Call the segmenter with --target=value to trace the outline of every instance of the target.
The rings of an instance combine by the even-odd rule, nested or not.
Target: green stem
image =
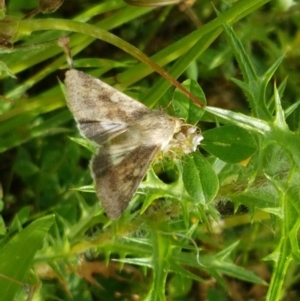
[[[150,225],[151,230],[152,244],[153,251],[152,258],[153,277],[152,286],[145,300],[157,301],[161,301],[165,300],[165,286],[167,278],[169,271],[169,259],[171,252],[171,245],[168,237],[164,235],[159,231],[157,231],[157,224],[155,228],[154,225]]]
[[[53,29],[70,31],[85,34],[101,40],[111,44],[119,48],[128,53],[137,59],[143,62],[158,73],[167,80],[180,90],[198,105],[203,106],[199,100],[168,73],[164,69],[158,65],[147,56],[140,50],[129,43],[114,35],[107,31],[90,24],[82,23],[70,20],[48,19],[42,19],[40,20],[25,20],[19,21],[18,31],[18,35],[26,34],[30,33],[34,31],[47,30],[55,30]]]
[[[266,298],[266,301],[276,301],[281,299],[282,288],[285,278],[289,264],[292,258],[291,256],[289,243],[288,236],[285,232],[284,222],[282,222],[282,234],[281,232],[282,237],[281,241],[277,250],[279,255],[279,257],[275,263],[273,272],[272,273],[272,277],[269,288]]]

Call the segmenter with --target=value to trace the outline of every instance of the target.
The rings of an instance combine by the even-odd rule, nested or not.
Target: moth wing
[[[96,192],[98,197],[101,201],[105,211],[110,218],[118,218],[126,208],[144,177],[149,167],[160,148],[158,145],[134,145],[122,150],[121,146],[116,148],[118,149],[113,150],[108,146],[101,148],[98,155],[95,156],[92,162],[92,171],[94,176],[96,187]]]
[[[98,79],[77,70],[73,69],[66,72],[65,85],[66,83],[66,95],[68,106],[75,118],[82,134],[88,138],[100,144],[107,142],[127,130],[128,126],[141,116],[150,112],[148,108],[139,102],[122,93]]]

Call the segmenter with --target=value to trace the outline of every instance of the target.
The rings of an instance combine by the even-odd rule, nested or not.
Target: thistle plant
[[[20,1],[0,2],[1,63],[2,93],[0,105],[1,196],[0,243],[0,284],[1,300],[156,300],[269,300],[298,300],[299,248],[298,244],[300,179],[299,92],[297,68],[297,39],[290,28],[298,29],[297,6],[260,0],[231,2],[218,1],[212,6],[210,1],[197,1],[184,12],[176,10],[176,1],[164,1],[165,6],[146,6],[150,1],[116,1],[102,1],[93,5],[72,2],[72,7],[65,1],[42,1],[34,7]],[[175,134],[168,153],[159,155],[151,166],[128,207],[119,219],[111,220],[106,216],[96,196],[93,181],[89,171],[89,162],[95,147],[80,136],[65,100],[64,73],[69,67],[60,40],[67,36],[75,68],[97,77],[152,109],[164,110],[188,125],[183,132]],[[214,94],[219,89],[218,100],[226,99],[227,87],[235,92],[228,102],[213,104]],[[229,214],[220,213],[220,208],[232,209]],[[78,4],[80,12],[73,18]]]

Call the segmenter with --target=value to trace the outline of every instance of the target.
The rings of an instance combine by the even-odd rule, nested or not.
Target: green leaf
[[[290,240],[290,243],[294,253],[299,253],[298,237],[298,233],[300,226],[299,213],[300,215],[300,207],[299,202],[300,192],[299,188],[298,183],[297,184],[290,187],[288,189],[286,192],[285,199],[285,216],[284,216],[286,224],[286,228],[288,232]]]
[[[226,33],[227,39],[231,46],[232,50],[241,70],[244,80],[243,82],[236,80],[233,81],[244,91],[247,96],[250,106],[255,117],[259,117],[265,120],[271,120],[271,115],[266,105],[266,88],[269,80],[272,75],[275,71],[279,63],[275,66],[270,68],[266,75],[262,77],[258,77],[257,73],[252,62],[243,45],[236,35],[232,28],[228,24],[223,24],[224,32]]]
[[[212,201],[215,197],[217,193],[218,189],[218,178],[211,165],[198,153],[194,153],[186,157],[183,163],[183,179],[184,185],[187,191],[193,198],[195,202],[199,202],[204,205]]]
[[[168,291],[172,299],[173,298],[180,298],[184,297],[188,294],[191,289],[193,282],[190,278],[186,277],[183,277],[183,276],[179,274],[174,274],[176,275],[173,275],[169,283],[168,284]]]
[[[16,79],[16,77],[13,73],[4,62],[0,61],[0,75],[2,75],[2,73],[6,73],[9,76],[15,79]]]
[[[91,141],[84,138],[79,138],[69,137],[70,139],[71,140],[77,143],[87,149],[92,153],[95,154],[97,149],[97,146]]]
[[[234,124],[247,130],[255,133],[259,133],[264,135],[272,130],[270,124],[261,119],[256,118],[232,111],[219,108],[215,107],[206,106],[205,111],[219,118],[223,122]]]
[[[0,249],[0,281],[1,301],[12,301],[20,288],[20,283],[23,283],[25,277],[31,267],[33,259],[38,249],[40,249],[47,234],[54,221],[54,215],[49,215],[32,222],[29,226],[17,234],[5,245]]]
[[[195,124],[199,121],[202,116],[204,112],[193,102],[184,94],[180,90],[176,89],[173,95],[173,104],[176,115],[181,117],[185,119],[187,123],[191,124]],[[198,83],[193,80],[186,80],[182,85],[193,94],[205,105],[206,101],[205,95]]]
[[[241,42],[237,37],[235,33],[231,27],[227,24],[223,24],[223,28],[225,33],[226,33],[227,39],[231,46],[231,48],[234,53],[236,59],[238,63],[245,81],[246,83],[255,82],[258,80],[258,77],[255,70],[253,65]]]
[[[39,167],[32,163],[32,159],[28,151],[25,148],[19,147],[14,166],[14,170],[16,174],[22,178],[26,178],[32,175],[37,173],[39,171]]]
[[[22,207],[15,215],[11,223],[10,224],[9,231],[10,233],[14,233],[21,230],[22,229],[22,225],[26,223],[27,222],[30,215],[30,212],[31,210],[30,206],[24,206],[26,207]]]
[[[252,135],[247,131],[239,127],[235,126],[225,126],[217,128],[204,132],[203,135],[204,139],[201,145],[205,150],[219,158],[224,161],[230,163],[238,163],[248,158],[256,152],[257,146],[255,141]]]
[[[282,107],[281,100],[279,93],[275,85],[274,90],[274,98],[275,102],[276,114],[275,118],[274,123],[276,126],[284,131],[286,131],[288,130],[288,126],[286,123],[285,119],[285,115],[284,111]]]

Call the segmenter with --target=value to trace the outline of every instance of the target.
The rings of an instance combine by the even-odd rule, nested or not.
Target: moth
[[[73,69],[66,72],[65,82],[67,103],[77,122],[80,131],[82,135],[99,145],[98,152],[91,161],[91,170],[95,182],[96,192],[108,217],[114,219],[119,217],[127,207],[157,153],[167,147],[174,134],[180,130],[181,121],[160,111],[153,111],[137,101],[122,93],[100,80],[80,71]]]

